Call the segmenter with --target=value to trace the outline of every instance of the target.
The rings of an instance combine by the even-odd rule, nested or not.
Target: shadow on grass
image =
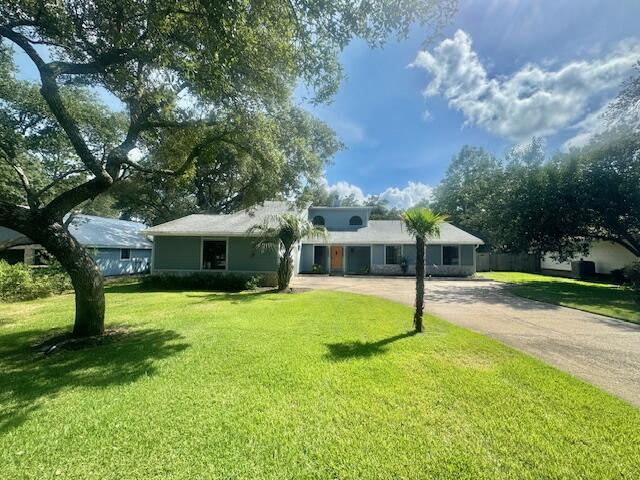
[[[261,289],[256,291],[240,290],[208,290],[205,288],[201,290],[193,288],[169,287],[150,285],[143,285],[139,283],[133,283],[129,284],[123,284],[109,285],[105,286],[105,293],[155,293],[162,292],[185,293],[187,297],[200,298],[204,300],[217,301],[230,301],[233,303],[243,303],[255,300],[266,294],[279,293],[278,289]]]
[[[175,355],[188,348],[188,344],[180,341],[183,337],[172,330],[152,329],[128,330],[121,329],[119,333],[90,347],[61,351],[49,357],[38,352],[34,345],[43,343],[44,337],[52,337],[64,333],[59,330],[34,330],[2,335],[0,341],[0,435],[19,426],[44,402],[53,398],[62,391],[77,388],[104,388],[132,383],[142,377],[153,376],[156,372],[155,361]]]
[[[406,338],[414,336],[416,332],[412,330],[407,332],[383,339],[373,342],[361,342],[361,341],[326,344],[328,351],[324,356],[331,361],[342,361],[354,358],[367,358],[378,355],[383,354],[388,350],[387,345]]]
[[[564,305],[601,314],[635,323],[640,323],[640,305],[634,300],[633,292],[626,288],[604,286],[600,284],[589,285],[560,282],[549,282],[538,281],[513,284],[508,286],[509,291],[518,296],[558,305]]]

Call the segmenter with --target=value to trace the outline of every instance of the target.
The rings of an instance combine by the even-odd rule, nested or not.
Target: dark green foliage
[[[465,147],[454,159],[443,182],[436,190],[435,209],[450,216],[453,223],[479,236],[495,250],[516,252],[551,253],[557,260],[565,260],[577,255],[587,255],[591,242],[600,240],[617,243],[640,257],[640,138],[630,130],[615,130],[599,137],[586,147],[557,153],[547,160],[544,142],[535,138],[530,144],[513,148],[500,161],[481,150]]]
[[[142,277],[141,282],[141,288],[145,290],[163,291],[201,290],[236,292],[246,290],[253,290],[263,284],[263,278],[257,276],[237,274],[226,274],[193,273],[186,275],[151,275]]]
[[[403,274],[407,274],[409,265],[409,260],[407,257],[403,256],[400,260],[400,267]]]
[[[636,302],[640,303],[640,261],[636,261],[624,269],[625,281],[634,292],[635,296]]]
[[[72,288],[71,282],[67,274],[57,265],[38,267],[28,267],[21,263],[11,265],[4,261],[0,260],[0,301],[13,301],[30,300],[64,292]]]
[[[503,174],[499,160],[480,147],[463,146],[460,152],[454,156],[442,181],[434,191],[433,209],[448,216],[450,222],[483,239],[486,243],[491,244],[495,242],[494,237],[493,220],[491,211],[492,204],[499,193],[499,186]]]

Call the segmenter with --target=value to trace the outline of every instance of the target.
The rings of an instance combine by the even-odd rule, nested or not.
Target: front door
[[[343,271],[343,246],[331,246],[331,272],[339,271]]]

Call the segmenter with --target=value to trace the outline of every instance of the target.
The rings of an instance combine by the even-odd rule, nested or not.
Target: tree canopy
[[[442,183],[436,190],[436,208],[450,216],[452,222],[477,234],[489,242],[492,248],[505,251],[548,253],[561,260],[588,253],[592,241],[610,241],[618,244],[640,257],[640,140],[634,131],[627,129],[616,129],[597,137],[586,147],[557,152],[547,159],[543,142],[536,138],[529,144],[510,149],[500,161],[480,150],[466,147],[455,157]]]

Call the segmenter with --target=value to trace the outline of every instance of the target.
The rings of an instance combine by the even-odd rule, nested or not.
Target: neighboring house
[[[79,214],[74,216],[68,227],[69,232],[81,244],[90,250],[103,276],[114,276],[149,272],[150,268],[152,242],[141,233],[147,226],[136,222]],[[13,247],[0,253],[0,259],[4,259],[12,263],[23,262],[29,265],[37,265],[42,263],[40,256],[44,249],[40,245],[32,243]],[[0,226],[0,242],[23,236],[20,233]]]
[[[589,254],[585,256],[578,256],[573,260],[582,260],[595,262],[596,274],[609,274],[614,270],[621,269],[640,259],[619,244],[605,241],[596,241],[591,244]],[[571,272],[571,261],[561,262],[557,262],[548,255],[541,259],[541,267],[542,273],[548,274],[567,275]]]
[[[264,204],[229,215],[194,214],[150,228],[144,232],[154,238],[153,249],[152,273],[216,272],[261,275],[273,281],[278,265],[278,256],[275,252],[259,253],[254,251],[253,240],[246,232],[249,228],[275,215],[293,211],[288,202],[265,202]],[[324,272],[334,274],[358,274],[397,275],[402,273],[401,263],[406,259],[409,274],[415,272],[415,242],[400,220],[369,220],[370,207],[310,207],[297,212],[316,225],[324,225],[328,231],[328,239],[304,239],[294,252],[297,273]],[[441,225],[441,238],[426,241],[426,275],[455,276],[467,276],[475,274],[476,246],[483,244],[481,240],[446,222]]]

